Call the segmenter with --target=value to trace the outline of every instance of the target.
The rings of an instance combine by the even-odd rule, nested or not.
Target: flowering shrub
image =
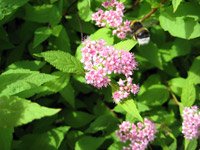
[[[200,150],[200,113],[199,109],[200,103],[200,53],[199,49],[200,29],[199,0],[164,0],[160,1],[146,0],[74,0],[70,1],[64,0],[0,0],[0,150],[98,150],[162,150]],[[84,36],[89,37],[83,41]]]

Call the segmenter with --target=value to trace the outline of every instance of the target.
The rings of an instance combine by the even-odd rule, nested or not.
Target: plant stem
[[[163,5],[161,4],[163,4],[168,0],[162,0],[156,8],[154,8],[139,21],[142,22],[150,17],[151,17],[151,15],[155,13],[158,9],[159,8]]]

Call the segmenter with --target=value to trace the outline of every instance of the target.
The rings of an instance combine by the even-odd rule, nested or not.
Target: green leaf
[[[105,138],[97,137],[87,136],[82,137],[80,140],[77,141],[75,146],[75,150],[89,150],[89,149],[93,150],[98,149],[99,146],[104,142]]]
[[[168,81],[169,83],[170,88],[173,92],[179,96],[181,96],[182,90],[182,89],[185,85],[186,79],[179,77],[178,78],[174,78]]]
[[[196,84],[194,85],[199,84],[200,84],[200,68],[199,70],[200,62],[200,56],[199,56],[195,58],[191,67],[188,73],[187,81],[188,79],[190,82]]]
[[[38,28],[35,32],[34,35],[35,33],[33,44],[33,48],[37,47],[37,46],[43,42],[51,35],[52,31],[49,27],[40,27],[42,28]]]
[[[59,77],[55,79],[45,83],[43,86],[46,90],[43,93],[39,94],[41,96],[42,94],[42,96],[51,94],[56,93],[60,91],[65,87],[66,87],[68,83],[70,78],[69,74],[61,72],[57,71],[59,72],[55,72],[51,74],[53,75]]]
[[[8,127],[10,128],[26,124],[36,119],[39,119],[43,117],[50,116],[51,116],[59,112],[61,110],[59,109],[54,109],[41,106],[36,103],[34,103],[25,99],[24,99],[17,97],[7,97],[3,96],[5,97],[0,97],[0,108],[1,106],[0,113],[0,127]]]
[[[68,21],[70,28],[81,33],[91,34],[95,32],[96,31],[95,27],[92,23],[83,21],[82,19],[81,21],[78,15],[71,14],[71,18],[69,19],[68,20]]]
[[[143,119],[140,115],[135,103],[133,99],[128,99],[124,101],[125,102],[119,103],[117,104],[119,105],[128,113],[132,116],[140,121],[143,121]]]
[[[196,150],[197,146],[198,143],[196,139],[192,139],[194,140],[185,140],[186,148],[186,150]]]
[[[94,116],[88,113],[87,113],[80,111],[68,111],[70,112],[66,112],[65,116],[66,120],[65,118],[67,124],[71,126],[76,128],[81,127],[87,124],[93,120],[94,118]]]
[[[129,40],[122,41],[114,45],[115,48],[119,50],[131,51],[130,50],[138,43],[136,41],[132,39],[127,39]]]
[[[169,93],[166,87],[163,85],[157,84],[159,85],[153,85],[148,88],[145,92],[142,93],[144,94],[138,95],[138,97],[139,101],[143,103],[148,106],[152,106],[159,105],[159,106],[166,102],[168,100],[169,94]]]
[[[11,150],[11,147],[13,135],[14,129],[12,128],[0,128],[0,149],[3,150]]]
[[[97,40],[102,39],[106,41],[108,43],[106,44],[112,45],[114,41],[114,38],[110,29],[106,28],[102,28],[96,31],[96,32],[89,36],[91,37],[88,37],[92,40]]]
[[[15,70],[9,70],[5,72],[4,73],[4,74],[0,76],[0,80],[2,84],[0,86],[0,92],[1,90],[0,96],[5,95],[9,96],[10,95],[14,95],[29,89],[38,87],[39,86],[46,82],[50,81],[57,78],[56,76],[40,73],[37,71],[32,71],[24,69],[17,69]]]
[[[198,22],[199,16],[199,12],[198,10],[199,6],[195,4],[194,4],[182,3],[184,4],[180,4],[179,9],[174,14],[172,11],[172,7],[170,7],[166,9],[161,14],[159,18],[160,24],[162,28],[166,31],[169,31],[170,34],[176,37],[178,37],[186,39],[192,39],[200,36],[200,25]]]
[[[26,149],[33,150],[41,150],[39,149],[46,150],[58,150],[59,147],[65,136],[65,135],[70,128],[71,127],[64,126],[62,127],[55,128],[45,133],[38,134],[34,134],[26,135],[23,137],[22,136],[21,142],[17,148],[17,150],[28,150]]]
[[[19,69],[20,68],[25,69],[29,69],[33,71],[37,71],[45,65],[45,62],[40,61],[36,61],[22,60],[24,61],[19,61],[12,64],[8,66],[8,70],[11,69]]]
[[[46,61],[59,70],[64,72],[68,73],[83,74],[84,72],[81,62],[75,58],[75,57],[68,53],[63,52],[58,50],[57,51],[54,50],[50,51],[44,52],[36,56],[42,56],[45,60]]]
[[[106,115],[102,115],[97,118],[91,123],[89,127],[85,132],[90,133],[95,133],[99,131],[105,131],[103,132],[111,130],[112,132],[116,130],[118,126],[117,127],[117,123],[119,123],[119,121],[111,115],[109,114],[104,114]]]
[[[70,52],[71,54],[70,41],[70,40],[65,28],[63,27],[65,26],[58,25],[58,26],[53,28],[52,31],[53,29],[52,34],[56,37],[51,37],[49,40],[49,41],[52,45],[51,44],[50,49],[57,49],[61,50],[65,52]]]
[[[183,0],[172,0],[173,10],[175,12],[182,1]]]
[[[25,7],[25,15],[24,19],[35,22],[42,23],[51,23],[49,24],[54,25],[58,24],[62,16],[61,15],[57,7],[55,6],[57,5],[49,5],[45,4],[38,6],[32,6],[28,4]]]
[[[61,89],[60,93],[65,100],[73,107],[75,107],[75,91],[72,86],[70,82],[69,82],[67,86],[62,90]]]
[[[162,65],[162,61],[161,56],[158,49],[156,45],[152,43],[147,44],[149,45],[145,45],[141,47],[140,48],[139,54],[143,57],[147,59],[149,62],[150,63],[155,66],[161,69],[163,69]]]
[[[14,12],[14,11],[28,2],[28,0],[1,0],[0,3],[0,20],[4,19],[7,15],[9,15]]]
[[[91,20],[92,13],[93,13],[90,8],[91,7],[91,3],[90,0],[79,0],[77,6],[79,15],[81,19],[87,22]]]
[[[192,106],[194,104],[196,97],[196,92],[194,84],[192,83],[188,80],[187,80],[184,85],[182,90],[181,99],[181,103],[185,106]]]

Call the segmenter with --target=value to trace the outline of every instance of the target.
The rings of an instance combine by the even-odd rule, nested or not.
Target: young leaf
[[[143,119],[140,115],[135,103],[133,99],[128,99],[123,102],[118,104],[119,105],[128,113],[135,118],[136,118],[140,121],[143,121]]]
[[[26,124],[36,119],[39,119],[43,117],[50,116],[51,116],[59,112],[61,110],[59,109],[54,109],[41,106],[39,104],[31,102],[31,101],[17,97],[12,96],[10,97],[2,96],[4,97],[0,97],[0,127],[6,127],[10,128]]]
[[[99,146],[104,142],[105,138],[97,137],[88,136],[84,136],[79,140],[77,141],[75,146],[75,150],[89,150],[89,149],[93,150],[98,149]]]
[[[26,135],[21,139],[21,143],[18,145],[17,150],[28,150],[26,149],[33,150],[41,150],[39,149],[46,150],[58,150],[60,145],[63,140],[65,136],[65,135],[70,128],[71,127],[64,126],[62,127],[55,128],[45,133],[37,134],[32,134]]]
[[[53,50],[51,51],[44,52],[36,56],[42,56],[45,60],[46,61],[52,65],[59,70],[64,72],[68,73],[83,74],[84,72],[82,65],[79,60],[78,61],[75,57],[68,53],[63,52],[58,50],[58,51]]]

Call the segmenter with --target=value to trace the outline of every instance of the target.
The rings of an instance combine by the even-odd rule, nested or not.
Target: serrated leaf
[[[94,118],[95,117],[91,114],[85,112],[79,111],[68,111],[70,112],[66,112],[65,116],[66,120],[65,118],[67,124],[71,126],[76,128],[81,127],[87,124],[93,120]]]
[[[89,150],[89,149],[93,150],[98,149],[99,146],[104,142],[105,138],[97,137],[87,136],[82,137],[80,140],[77,141],[75,146],[75,150]]]
[[[90,0],[79,0],[77,5],[78,11],[78,13],[81,19],[87,22],[91,20],[92,13],[93,13],[90,8],[91,7],[91,3]]]
[[[184,85],[182,89],[181,99],[181,103],[185,106],[192,106],[194,104],[196,97],[196,92],[194,84],[192,83],[188,80],[187,80]]]
[[[179,8],[174,14],[172,11],[172,7],[170,7],[166,9],[161,14],[159,18],[160,24],[162,28],[166,31],[167,31],[172,35],[176,37],[178,37],[186,39],[192,39],[200,36],[200,25],[198,22],[199,15],[198,8],[199,6],[197,5],[185,3],[181,4],[180,4]]]
[[[122,41],[114,45],[115,48],[119,50],[121,50],[130,51],[137,43],[135,40],[131,39],[123,41]]]
[[[10,150],[11,148],[11,147],[13,136],[14,129],[12,128],[0,128],[0,149],[3,150]]]
[[[43,117],[50,116],[51,116],[59,112],[61,110],[59,109],[54,109],[41,106],[39,104],[31,102],[31,101],[17,97],[11,96],[12,97],[8,97],[4,96],[5,97],[0,97],[0,108],[1,106],[0,113],[0,127],[6,127],[10,128],[26,124],[36,119],[39,119]]]
[[[68,53],[63,52],[58,50],[59,51],[51,50],[53,51],[49,51],[41,53],[40,56],[42,56],[45,60],[46,61],[52,65],[59,70],[64,72],[68,73],[83,74],[84,72],[82,65],[79,60],[78,61],[75,57]]]
[[[36,71],[43,67],[45,64],[45,62],[40,61],[36,61],[22,60],[24,61],[19,61],[12,64],[8,66],[8,70],[11,69],[19,69],[20,68],[25,69],[29,69],[33,71]]]
[[[6,16],[11,14],[12,13],[18,8],[22,6],[28,2],[28,0],[1,0],[0,3],[0,20],[4,19],[5,16],[6,18]]]
[[[172,0],[173,10],[175,12],[182,1],[183,0]]]
[[[33,42],[33,48],[37,47],[37,46],[43,42],[51,35],[52,31],[49,27],[40,27],[42,28],[38,28],[35,32],[34,34],[35,34]]]
[[[124,101],[125,102],[119,103],[117,104],[119,105],[128,113],[134,118],[138,119],[139,121],[143,121],[143,119],[139,113],[139,112],[133,99],[128,99]]]
[[[33,150],[41,150],[39,149],[46,150],[58,150],[60,145],[64,138],[66,133],[70,128],[71,127],[64,126],[62,127],[55,128],[45,133],[38,134],[34,134],[24,135],[26,136],[22,137],[21,142],[17,148],[17,150],[28,150],[26,149]]]

